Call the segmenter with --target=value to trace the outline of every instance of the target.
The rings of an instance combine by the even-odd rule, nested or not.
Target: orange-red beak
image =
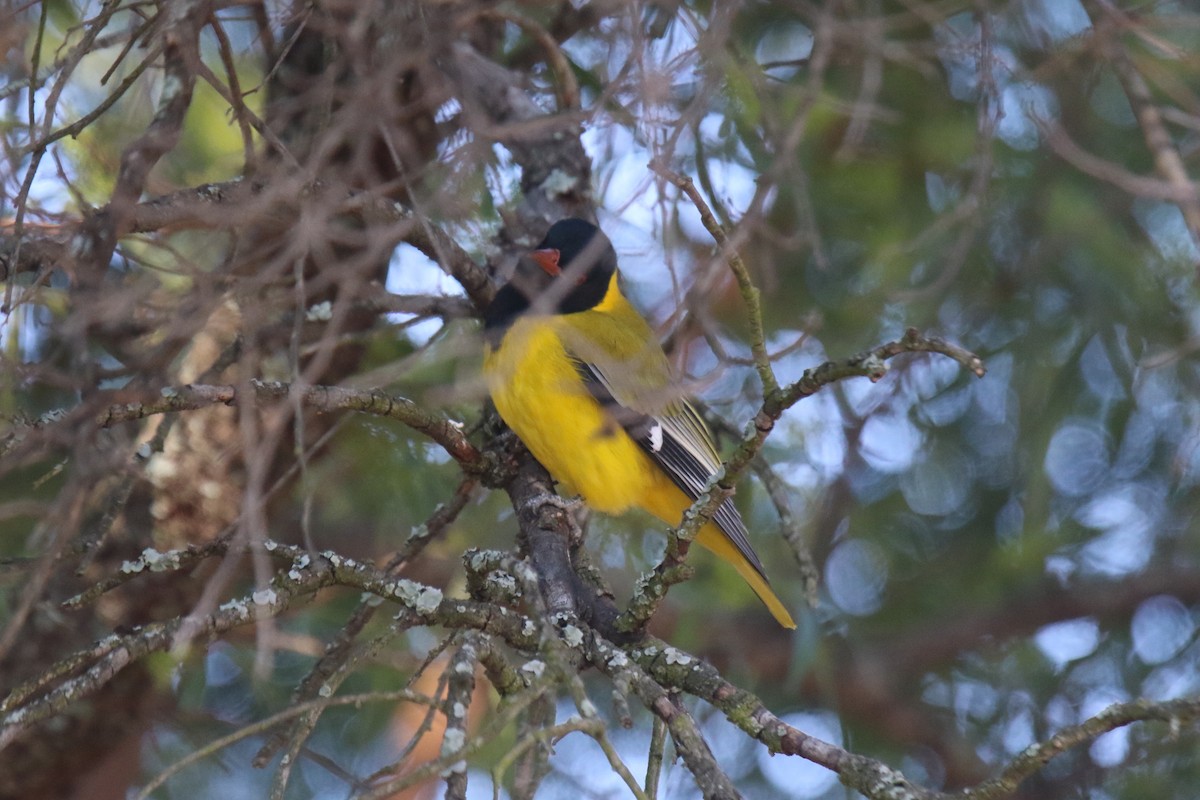
[[[561,272],[561,267],[559,263],[560,253],[558,249],[549,248],[545,249],[535,250],[530,253],[530,257],[540,266],[542,270],[552,277],[558,276]]]

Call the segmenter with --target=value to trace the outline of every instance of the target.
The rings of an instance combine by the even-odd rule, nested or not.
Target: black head
[[[531,256],[556,281],[567,281],[572,285],[556,306],[557,313],[572,313],[592,309],[602,301],[617,267],[616,253],[609,239],[597,226],[578,217],[556,221]]]
[[[616,253],[608,237],[595,225],[582,219],[568,218],[555,223],[528,259],[542,269],[539,280],[519,279],[521,267],[514,279],[499,291],[485,317],[485,329],[490,333],[501,332],[534,303],[539,295],[546,298],[555,314],[576,313],[594,308],[602,301],[617,267]]]

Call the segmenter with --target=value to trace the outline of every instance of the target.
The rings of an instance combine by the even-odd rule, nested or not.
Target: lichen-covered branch
[[[1143,699],[1112,705],[1083,722],[1063,728],[1047,740],[1030,746],[1003,768],[996,778],[952,796],[970,800],[998,800],[1014,793],[1022,780],[1032,775],[1056,757],[1070,749],[1093,741],[1104,733],[1138,722],[1155,721],[1167,724],[1175,734],[1183,725],[1195,728],[1200,718],[1200,697],[1193,696],[1167,701],[1154,701]]]
[[[651,676],[637,660],[637,653],[646,651],[640,648],[629,654],[599,637],[592,637],[587,640],[588,656],[592,663],[619,685],[629,687],[642,703],[665,724],[679,753],[706,798],[720,798],[726,800],[740,797],[731,779],[721,769],[691,715],[674,703],[666,687],[679,685]],[[680,660],[672,662],[684,666],[701,663],[696,658],[671,649],[673,653],[679,653]],[[654,650],[654,644],[645,649]]]
[[[714,667],[659,640],[647,640],[624,652],[601,640],[592,640],[589,654],[595,664],[611,676],[628,667],[628,658],[657,686],[674,686],[717,707],[731,722],[778,754],[799,756],[834,771],[846,785],[875,800],[998,800],[1014,793],[1021,781],[1067,750],[1094,740],[1104,733],[1137,721],[1160,721],[1175,728],[1200,722],[1200,696],[1160,702],[1141,700],[1114,705],[1082,723],[1066,727],[1047,740],[1031,746],[1000,770],[998,777],[955,793],[944,793],[915,784],[898,771],[879,761],[850,751],[807,734],[779,719],[756,695],[725,680]]]
[[[1057,755],[1133,721],[1162,721],[1174,726],[1193,725],[1200,717],[1200,697],[1164,702],[1143,700],[1117,705],[1026,750],[991,780],[951,795],[916,785],[888,765],[815,738],[783,722],[753,694],[726,681],[716,669],[692,655],[652,638],[624,649],[589,631],[566,625],[561,639],[543,617],[542,623],[494,603],[448,599],[437,590],[327,551],[314,555],[300,548],[268,542],[264,550],[285,563],[268,586],[226,603],[201,619],[178,618],[110,637],[54,666],[45,677],[12,692],[1,704],[0,749],[10,742],[23,728],[87,697],[137,659],[177,646],[176,635],[186,623],[193,632],[214,635],[282,613],[297,600],[330,586],[352,587],[401,606],[406,623],[488,633],[523,652],[541,655],[516,671],[487,644],[489,638],[468,634],[452,667],[465,673],[467,663],[491,663],[488,673],[507,696],[525,698],[499,716],[512,719],[534,701],[525,691],[536,685],[539,693],[553,687],[575,696],[583,721],[578,729],[594,736],[604,749],[607,736],[578,680],[576,662],[583,657],[610,677],[614,685],[632,693],[665,724],[687,766],[706,797],[737,798],[737,789],[718,766],[691,716],[670,697],[669,686],[710,703],[747,734],[779,754],[802,757],[837,772],[845,784],[873,799],[945,800],[949,798],[992,800],[1010,795],[1022,781]],[[489,734],[461,740],[448,733],[453,746],[418,771],[423,775],[450,768],[478,750]],[[147,554],[127,567],[130,574],[181,568],[196,562],[194,550]],[[510,570],[528,598],[538,599],[534,577],[522,563],[500,556],[479,568]],[[298,714],[315,713],[326,700],[301,701]],[[395,789],[416,779],[409,773],[385,786]],[[461,716],[449,698],[443,704],[452,718]],[[622,765],[613,750],[609,762],[620,773]],[[373,789],[365,796],[384,796],[385,785]],[[284,720],[282,716],[263,723],[262,731]],[[227,745],[233,739],[212,744],[205,753]],[[465,705],[460,690],[452,702]],[[547,613],[540,602],[537,614]]]
[[[446,696],[442,704],[442,713],[446,720],[441,747],[441,757],[452,758],[460,753],[465,745],[468,736],[467,717],[475,687],[475,672],[478,656],[475,637],[469,633],[464,635],[458,650],[451,659],[447,672],[447,687]],[[461,760],[453,762],[444,775],[447,786],[445,794],[446,800],[465,800],[467,793],[467,763]]]
[[[542,639],[536,626],[527,627],[527,618],[506,608],[476,602],[445,599],[441,590],[389,575],[384,571],[328,551],[312,554],[302,548],[267,542],[263,549],[274,557],[288,560],[290,567],[276,574],[270,585],[239,599],[226,602],[209,615],[180,617],[143,626],[131,633],[109,636],[84,653],[74,654],[46,671],[56,677],[73,675],[49,690],[54,681],[37,680],[32,684],[16,688],[0,704],[4,727],[0,731],[0,750],[26,727],[90,695],[128,665],[152,652],[168,650],[178,645],[177,634],[185,630],[190,637],[215,635],[262,619],[276,617],[290,606],[293,600],[333,585],[351,587],[403,605],[414,617],[414,624],[441,625],[452,628],[469,628],[498,633],[514,646],[536,651]],[[127,566],[127,571],[134,574],[153,569],[148,563],[174,564],[194,557],[190,551],[174,551],[143,558]]]

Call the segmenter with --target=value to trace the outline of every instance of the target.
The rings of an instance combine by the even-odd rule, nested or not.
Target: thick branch
[[[540,626],[528,625],[527,617],[491,604],[443,598],[441,590],[405,579],[398,579],[383,571],[328,550],[312,555],[305,549],[266,541],[264,549],[277,558],[289,559],[289,569],[278,572],[270,585],[240,599],[229,601],[210,614],[178,617],[168,621],[142,626],[131,633],[110,636],[87,650],[68,657],[28,684],[14,689],[0,705],[3,723],[0,733],[0,749],[13,741],[27,726],[48,717],[89,696],[139,658],[176,647],[179,633],[202,637],[216,635],[247,624],[278,616],[296,599],[334,585],[354,588],[402,604],[417,624],[473,629],[499,634],[512,645],[525,650],[538,649]],[[169,571],[183,568],[190,560],[189,551],[150,552],[123,570],[131,576],[146,571]],[[76,675],[43,694],[61,675]],[[211,554],[222,552],[222,547],[213,547]]]
[[[567,216],[591,217],[594,213],[590,182],[591,162],[580,140],[582,115],[570,112],[551,117],[525,90],[523,77],[487,59],[467,43],[459,41],[451,46],[451,58],[445,62],[445,68],[458,85],[466,120],[478,136],[504,142],[522,169],[521,187],[524,201],[520,212],[525,225],[534,230],[543,230],[550,223]]]

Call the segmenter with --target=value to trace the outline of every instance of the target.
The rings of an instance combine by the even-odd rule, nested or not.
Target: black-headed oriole
[[[598,511],[615,515],[636,506],[675,526],[721,464],[706,425],[687,401],[679,397],[670,365],[651,328],[620,292],[615,249],[601,229],[582,219],[564,219],[554,224],[529,259],[542,269],[520,271],[498,292],[485,316],[485,377],[497,411],[552,476]],[[794,629],[795,623],[767,582],[762,564],[748,541],[745,525],[731,500],[726,500],[699,533],[696,541],[736,568],[781,625]]]

